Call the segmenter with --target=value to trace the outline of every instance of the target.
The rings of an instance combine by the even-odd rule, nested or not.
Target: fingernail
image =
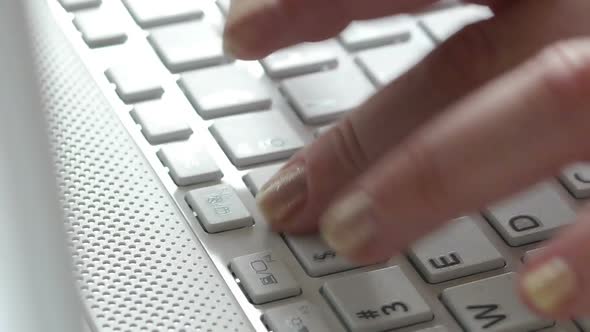
[[[522,287],[524,294],[535,308],[544,313],[550,314],[560,309],[560,306],[572,299],[576,290],[576,278],[574,273],[563,259],[558,258],[554,258],[545,263],[524,275],[522,279]]]
[[[346,255],[351,254],[367,245],[372,240],[376,233],[375,223],[371,216],[371,201],[368,195],[361,192],[357,192],[349,195],[333,205],[324,215],[321,221],[321,234],[327,244],[333,249],[338,252]]]
[[[301,163],[296,163],[282,170],[278,173],[264,186],[261,189],[257,196],[257,203],[259,208],[266,218],[268,222],[275,226],[285,225],[294,222],[296,213],[306,201],[307,197],[307,182],[305,168]]]

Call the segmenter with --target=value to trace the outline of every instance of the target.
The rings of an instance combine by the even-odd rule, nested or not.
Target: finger
[[[578,217],[578,222],[567,229],[547,246],[538,256],[533,257],[528,261],[519,281],[521,298],[534,310],[544,316],[556,319],[570,319],[574,317],[583,317],[590,314],[590,265],[587,264],[590,260],[590,210],[586,209]]]
[[[398,148],[389,153],[376,166],[371,168],[352,187],[351,192],[329,209],[322,221],[322,233],[327,242],[337,251],[362,261],[375,262],[398,253],[427,232],[441,225],[443,220],[449,220],[479,209],[491,202],[554,174],[567,163],[588,157],[590,146],[587,136],[590,131],[590,41],[575,41],[554,46],[520,68],[497,80],[455,106],[421,129]]]
[[[261,210],[277,231],[306,232],[316,230],[319,217],[344,188],[393,147],[403,140],[416,128],[452,103],[501,73],[515,66],[539,51],[545,44],[590,30],[590,22],[586,23],[588,27],[574,24],[561,25],[562,17],[571,17],[575,23],[584,10],[573,10],[562,1],[526,2],[521,1],[503,15],[491,20],[473,25],[456,35],[438,48],[419,65],[375,95],[357,111],[353,112],[331,131],[296,156],[258,195],[258,202]],[[547,29],[540,30],[535,22],[546,22]],[[554,13],[564,14],[553,17]],[[519,26],[513,31],[511,26]]]
[[[431,3],[436,0],[369,0],[365,1],[351,0],[233,0],[230,8],[224,33],[225,48],[236,57],[249,59],[262,57],[277,49],[304,41],[315,41],[329,38],[336,34],[349,24],[351,20],[369,18],[406,11]]]

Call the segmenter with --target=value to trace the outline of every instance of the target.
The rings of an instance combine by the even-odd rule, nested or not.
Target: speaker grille
[[[78,287],[91,319],[98,330],[113,331],[241,331],[252,329],[205,251],[191,236],[189,228],[181,218],[170,199],[105,99],[70,46],[48,17],[47,8],[34,10],[37,15],[33,17],[37,33],[35,45],[51,138],[66,219],[66,224]]]

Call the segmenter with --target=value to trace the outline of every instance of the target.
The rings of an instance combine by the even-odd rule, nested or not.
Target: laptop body
[[[391,330],[405,332],[475,330],[519,323],[527,329],[549,328],[553,325],[523,310],[517,316],[500,310],[517,302],[506,285],[518,268],[525,253],[540,246],[536,241],[512,248],[482,216],[469,219],[469,234],[481,236],[498,252],[494,262],[472,273],[439,259],[450,252],[432,256],[445,274],[429,281],[428,271],[418,268],[419,258],[399,257],[380,265],[361,267],[340,260],[313,237],[298,239],[272,234],[255,206],[256,188],[284,162],[288,154],[256,156],[251,164],[233,154],[230,134],[242,131],[261,132],[268,120],[286,118],[287,127],[305,143],[311,142],[323,125],[312,125],[275,89],[283,80],[338,70],[349,64],[376,87],[382,79],[370,66],[371,53],[398,47],[394,38],[348,45],[344,37],[326,46],[338,49],[338,65],[278,73],[268,64],[234,62],[220,58],[212,63],[199,58],[183,61],[166,56],[169,47],[183,38],[168,38],[177,27],[191,29],[199,41],[209,39],[197,25],[204,22],[219,34],[228,2],[204,1],[200,15],[190,8],[184,18],[142,19],[140,1],[28,1],[32,56],[27,57],[25,47],[17,55],[20,65],[5,61],[13,70],[34,63],[38,71],[30,72],[29,85],[21,85],[4,96],[34,102],[35,89],[31,82],[38,81],[44,118],[49,145],[40,133],[30,145],[7,144],[11,156],[26,150],[32,152],[24,158],[43,170],[28,170],[14,158],[5,179],[31,178],[53,168],[53,173],[43,175],[49,189],[41,191],[37,180],[25,195],[42,194],[50,212],[38,212],[63,222],[64,227],[47,225],[48,229],[36,228],[19,243],[28,243],[37,233],[41,261],[52,264],[35,266],[37,272],[21,265],[22,276],[65,276],[35,280],[21,279],[18,290],[24,294],[35,284],[57,293],[25,296],[30,309],[18,311],[30,318],[36,305],[52,315],[31,323],[46,327],[54,321],[78,323],[80,310],[90,331],[358,331]],[[199,107],[199,92],[220,82],[196,80],[204,70],[234,65],[261,81],[271,93],[272,110],[263,103],[250,110],[239,104],[230,114],[211,106],[212,114]],[[446,291],[468,289],[474,283],[482,283],[502,296],[490,304],[485,296],[474,295],[462,300],[475,301],[472,305],[496,305],[491,318],[482,312],[465,310],[440,296]],[[220,172],[195,173],[185,177],[178,162],[178,149],[186,155],[209,155]],[[179,111],[192,132],[177,129],[158,135],[149,111],[173,115],[172,109]],[[216,202],[212,211],[226,213],[229,207],[249,215],[241,219],[212,218],[203,202]],[[18,8],[9,5],[1,11],[13,19],[1,20],[11,27],[24,27]],[[17,126],[3,121],[4,142],[13,143]],[[36,121],[24,120],[23,141],[33,140],[29,131]],[[568,203],[574,201],[564,187],[551,188]],[[18,261],[29,261],[34,254],[11,245],[12,251],[24,254]],[[555,328],[565,331],[578,331],[575,322],[566,322]],[[441,35],[427,29],[418,38],[443,39]],[[31,214],[31,208],[21,207],[12,214],[28,212],[18,220],[26,220]],[[105,19],[107,30],[96,29],[96,17]],[[139,63],[140,71],[130,78],[124,74]],[[13,331],[50,330],[24,325]],[[56,305],[55,298],[79,298]],[[55,330],[79,330],[79,326],[56,327]],[[57,182],[59,197],[52,194],[51,184]],[[229,131],[218,124],[226,121],[234,126]],[[56,233],[51,244],[43,242],[50,233]],[[7,27],[10,36],[26,37]],[[137,88],[140,93],[127,93],[126,87]],[[145,84],[156,77],[156,87]],[[235,81],[220,70],[217,75]],[[23,105],[23,109],[36,109],[34,105]],[[294,282],[286,286],[286,275]],[[1,86],[14,84],[13,78]],[[398,288],[405,292],[389,293]],[[73,288],[66,282],[73,279]]]

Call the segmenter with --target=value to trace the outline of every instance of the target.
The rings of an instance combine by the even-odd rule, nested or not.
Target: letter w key
[[[485,305],[471,305],[466,307],[466,309],[472,311],[477,311],[474,317],[476,320],[487,321],[482,327],[483,329],[487,329],[507,319],[507,315],[498,312],[500,308],[495,304],[489,304]]]

